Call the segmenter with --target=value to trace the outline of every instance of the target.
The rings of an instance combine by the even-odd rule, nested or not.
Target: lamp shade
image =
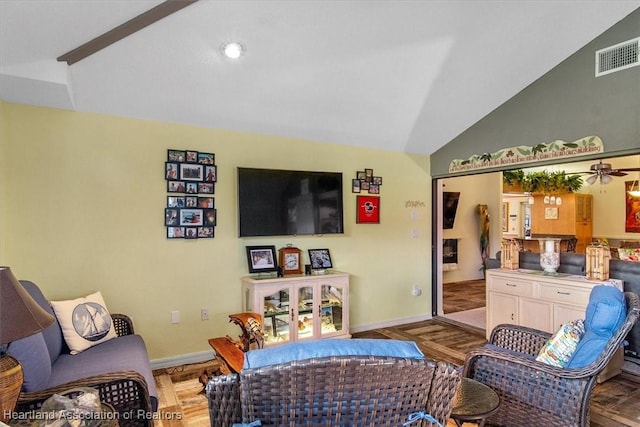
[[[12,273],[9,267],[4,266],[0,266],[0,344],[6,344],[11,342],[34,334],[41,331],[51,325],[54,321],[54,317],[40,306],[26,291]]]

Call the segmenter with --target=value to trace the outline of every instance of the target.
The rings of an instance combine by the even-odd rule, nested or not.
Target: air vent
[[[639,55],[640,53],[640,37],[624,42],[596,51],[596,77],[619,71],[632,67],[640,65]]]

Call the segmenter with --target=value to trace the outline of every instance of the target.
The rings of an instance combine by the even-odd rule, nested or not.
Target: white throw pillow
[[[63,335],[67,344],[71,351],[71,354],[76,354],[93,346],[111,339],[117,337],[111,316],[100,292],[99,291],[83,298],[65,301],[50,301],[62,330]]]

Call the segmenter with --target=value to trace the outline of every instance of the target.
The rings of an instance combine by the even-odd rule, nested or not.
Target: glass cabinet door
[[[313,286],[302,286],[298,288],[297,295],[297,323],[296,330],[298,339],[310,339],[314,338],[314,320],[317,315],[314,311],[314,290]]]
[[[262,296],[263,306],[263,324],[265,344],[280,343],[291,341],[290,332],[290,287],[284,287],[273,292],[265,290],[266,295]]]
[[[343,306],[345,310],[347,309],[343,305],[345,294],[345,286],[334,283],[323,283],[320,287],[321,304],[320,307],[320,323],[321,327],[320,332],[321,336],[343,331]]]

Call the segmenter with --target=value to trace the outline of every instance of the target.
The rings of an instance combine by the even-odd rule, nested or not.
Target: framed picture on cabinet
[[[275,246],[247,246],[246,250],[249,273],[275,272],[278,268]]]
[[[309,249],[308,251],[311,264],[311,268],[314,270],[319,270],[324,269],[333,268],[332,262],[330,254],[329,249]]]

